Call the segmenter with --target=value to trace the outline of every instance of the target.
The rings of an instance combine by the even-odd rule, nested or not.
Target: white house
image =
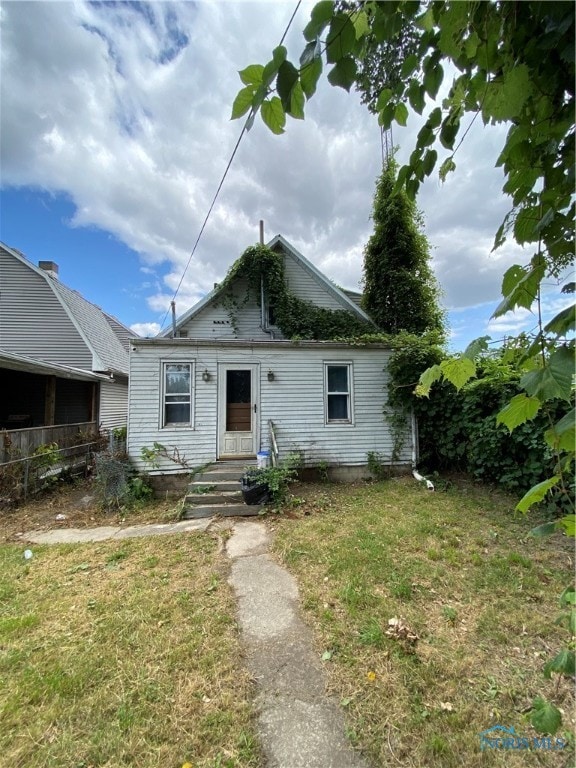
[[[152,448],[155,442],[165,446],[167,454],[183,458],[191,467],[226,459],[250,460],[261,450],[271,450],[271,426],[275,433],[280,460],[297,451],[306,466],[328,466],[340,469],[342,476],[359,474],[371,451],[397,468],[410,466],[414,459],[415,435],[409,419],[402,434],[392,428],[385,416],[387,396],[387,365],[391,350],[382,344],[355,345],[341,342],[285,339],[275,321],[274,308],[264,290],[260,296],[249,294],[242,272],[238,271],[233,286],[237,300],[233,309],[223,295],[225,288],[220,285],[176,321],[173,327],[154,339],[135,339],[131,341],[128,446],[130,456],[140,469],[151,469],[141,457],[142,448]],[[285,284],[293,296],[329,310],[343,310],[366,324],[372,322],[359,306],[360,294],[337,288],[279,234],[267,246],[283,257]],[[165,457],[153,472],[174,472],[180,466]]]

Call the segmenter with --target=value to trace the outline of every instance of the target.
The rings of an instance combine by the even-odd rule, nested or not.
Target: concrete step
[[[210,493],[216,491],[236,491],[240,489],[240,483],[238,479],[230,480],[222,480],[209,478],[206,480],[195,480],[188,485],[188,492],[190,495],[194,494],[201,497],[204,495],[203,491]]]
[[[247,505],[243,504],[210,504],[208,505],[184,507],[181,519],[193,519],[209,517],[218,515],[227,516],[254,516],[259,514],[260,510],[265,508],[261,505]]]
[[[243,463],[239,464],[233,463],[212,464],[194,476],[194,482],[200,482],[206,485],[216,482],[224,482],[227,480],[240,480],[247,468],[253,467],[257,464]]]
[[[244,503],[240,485],[237,483],[237,490],[233,490],[217,492],[218,491],[200,494],[189,493],[185,498],[185,504],[192,506],[201,506],[215,504],[240,503]]]

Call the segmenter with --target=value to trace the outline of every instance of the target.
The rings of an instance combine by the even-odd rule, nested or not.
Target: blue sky
[[[0,239],[37,263],[41,258],[58,262],[61,280],[143,335],[155,334],[162,322],[242,125],[229,120],[231,104],[241,84],[236,72],[251,63],[265,61],[280,38],[296,3],[218,2],[98,3],[78,2],[3,3],[0,14],[2,38],[0,197]],[[245,248],[258,239],[258,220],[264,219],[267,239],[280,232],[329,277],[344,287],[359,289],[363,250],[371,231],[372,198],[381,163],[379,128],[357,97],[323,84],[307,109],[306,122],[291,121],[284,136],[274,138],[259,121],[245,137],[176,300],[179,315],[211,289]],[[526,263],[532,255],[509,243],[491,254],[494,233],[510,206],[501,194],[502,176],[495,166],[503,128],[474,125],[456,158],[457,169],[442,186],[436,177],[425,182],[418,203],[424,212],[433,263],[448,311],[452,349],[463,349],[472,338],[489,333],[496,338],[534,326],[534,316],[525,312],[490,323],[489,318],[498,301],[502,273],[513,263]],[[411,116],[407,128],[394,130],[401,163],[410,153],[420,123]],[[296,56],[311,4],[302,4],[286,41]],[[544,301],[545,317],[566,302],[553,291]]]

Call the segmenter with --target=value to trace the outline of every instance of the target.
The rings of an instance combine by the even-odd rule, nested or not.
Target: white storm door
[[[258,365],[249,365],[219,364],[218,373],[218,408],[219,436],[218,457],[254,456],[257,450],[258,426],[259,417],[258,388]]]

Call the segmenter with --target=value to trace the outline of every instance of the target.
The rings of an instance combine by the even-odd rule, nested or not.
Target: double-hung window
[[[163,363],[163,426],[178,424],[192,424],[192,363]]]
[[[325,419],[327,424],[336,423],[352,423],[352,378],[351,373],[352,367],[350,363],[325,363]]]

